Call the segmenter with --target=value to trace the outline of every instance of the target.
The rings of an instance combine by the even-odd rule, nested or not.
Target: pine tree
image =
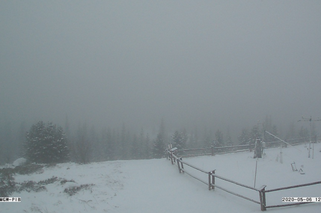
[[[219,146],[223,146],[224,144],[223,133],[219,130],[218,129],[215,133],[215,138],[216,142],[215,140],[216,144],[214,145]]]
[[[252,129],[251,128],[250,136],[253,142],[254,143],[257,138],[261,138],[262,136],[261,131],[258,125],[254,125]]]
[[[204,132],[202,137],[203,145],[206,148],[210,147],[214,145],[214,137],[212,131],[213,130],[207,130],[205,127]]]
[[[85,122],[82,127],[80,124],[79,124],[77,132],[77,136],[74,142],[74,153],[76,161],[76,162],[81,163],[88,163],[91,161],[92,153],[93,149],[91,141],[89,139],[87,125]]]
[[[165,148],[165,139],[163,134],[159,133],[158,133],[157,137],[154,142],[153,151],[153,157],[156,158],[162,158],[164,156]]]
[[[180,133],[177,131],[175,131],[173,136],[172,139],[172,143],[173,147],[175,147],[180,150],[181,148],[182,150],[182,143],[181,145],[182,141],[181,143],[182,139]]]
[[[175,147],[179,150],[181,150],[185,148],[186,148],[187,136],[186,131],[184,130],[180,132],[179,131],[175,131],[174,136],[173,134],[172,141],[173,147]]]
[[[308,129],[301,126],[300,130],[299,131],[300,142],[309,142],[310,140],[309,131]]]
[[[164,156],[165,152],[166,145],[167,139],[166,141],[165,127],[164,122],[162,119],[159,131],[153,145],[152,152],[154,158],[162,158]]]
[[[26,156],[29,161],[39,163],[58,163],[67,161],[69,158],[69,152],[62,128],[55,125],[51,123],[45,124],[41,121],[31,127],[29,132],[27,133],[25,146],[26,150]]]
[[[277,128],[276,125],[273,125],[272,122],[271,116],[266,116],[265,120],[262,125],[262,130],[264,138],[262,139],[266,142],[270,142],[275,141],[275,138],[271,135],[266,133],[266,131],[267,131],[277,136],[278,134]]]
[[[104,129],[102,135],[102,139],[103,147],[102,147],[104,155],[104,160],[114,160],[115,158],[115,147],[114,140],[115,140],[113,136],[112,131],[108,128],[109,129]]]
[[[226,134],[225,144],[228,146],[233,146],[233,143],[232,138],[230,134],[229,129]]]
[[[22,121],[19,128],[18,137],[18,153],[17,151],[18,156],[22,156],[24,151],[23,148],[24,145],[26,141],[26,132],[27,132],[26,128],[26,124],[23,120],[23,123]]]
[[[147,159],[151,157],[150,154],[149,140],[148,133],[145,137],[144,131],[142,128],[139,136],[139,158],[142,159]]]
[[[2,152],[0,157],[3,159],[0,159],[2,162],[9,163],[13,161],[14,159],[15,152],[16,146],[12,131],[11,124],[10,122],[6,121],[5,120],[4,125],[1,129],[2,129],[2,133],[1,135],[0,142],[2,145],[1,149],[3,150],[3,154]]]
[[[184,148],[186,148],[188,139],[188,137],[185,127],[181,132],[182,141],[183,147]]]
[[[250,140],[250,132],[247,130],[249,129],[243,128],[241,134],[238,138],[238,139],[240,143],[240,145],[242,145],[249,144]]]
[[[190,138],[189,142],[188,147],[192,148],[196,148],[200,146],[199,141],[199,136],[197,127],[195,127],[193,131],[190,134]]]
[[[144,140],[143,153],[144,158],[147,159],[151,158],[151,154],[150,141],[149,135],[147,134]]]
[[[92,149],[91,157],[91,161],[101,161],[102,155],[103,155],[102,150],[100,146],[100,138],[99,138],[94,125],[92,125],[90,130],[88,138],[91,144],[91,151]]]
[[[131,151],[130,155],[131,155],[130,159],[140,159],[141,157],[141,152],[140,154],[141,147],[139,146],[140,142],[139,144],[137,136],[138,135],[134,134],[132,140],[131,147]]]
[[[285,137],[286,141],[292,141],[292,142],[297,140],[298,136],[298,132],[296,126],[294,122],[293,122],[291,123],[290,123]]]

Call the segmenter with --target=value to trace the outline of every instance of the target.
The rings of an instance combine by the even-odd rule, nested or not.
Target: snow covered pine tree
[[[175,131],[174,136],[173,134],[172,141],[173,147],[175,147],[179,149],[177,150],[181,150],[185,148],[186,146],[186,139],[187,141],[186,137],[187,137],[185,133],[184,135],[184,132]]]
[[[25,148],[27,160],[31,162],[42,163],[58,163],[67,161],[69,158],[69,151],[66,140],[64,137],[64,133],[62,128],[55,125],[51,123],[46,124],[45,125],[43,121],[39,121],[39,122],[31,127],[28,133],[27,131]]]

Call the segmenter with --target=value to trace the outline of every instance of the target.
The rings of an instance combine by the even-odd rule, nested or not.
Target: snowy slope
[[[75,182],[56,182],[46,185],[46,190],[38,192],[29,192],[13,193],[13,197],[21,197],[22,203],[0,203],[0,212],[41,212],[45,213],[76,212],[137,212],[141,213],[154,212],[182,212],[186,213],[205,212],[229,212],[234,213],[261,212],[259,205],[226,193],[218,189],[209,192],[206,185],[184,174],[178,173],[177,166],[171,165],[167,159],[154,159],[152,160],[118,161],[94,163],[86,165],[80,165],[72,163],[59,164],[54,167],[45,168],[40,172],[30,175],[15,175],[16,183],[30,180],[39,181],[54,177],[63,178]],[[283,163],[277,162],[277,157],[280,153],[280,149],[267,149],[264,158],[258,160],[256,187],[267,184],[267,189],[321,180],[321,144],[316,144],[315,148],[314,159],[307,158],[307,151],[304,145],[282,149]],[[183,160],[207,171],[215,169],[217,174],[250,186],[254,186],[254,177],[256,160],[252,158],[253,152],[240,153],[203,157],[187,158]],[[281,197],[288,196],[321,196],[321,185],[307,187],[281,193],[277,193],[267,197],[267,204],[281,204]],[[312,213],[321,212],[321,203],[300,206],[275,209],[268,209],[267,212],[287,213],[294,212],[307,212]],[[79,186],[83,184],[95,184],[71,196],[64,192],[67,187]],[[257,199],[258,195],[247,190],[229,185],[217,179],[217,183]],[[291,171],[291,162],[295,162],[299,169],[303,164],[304,175]],[[205,175],[189,170],[207,181]]]

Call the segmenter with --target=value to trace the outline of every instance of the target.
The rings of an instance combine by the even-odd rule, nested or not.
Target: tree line
[[[26,157],[30,162],[49,163],[54,163],[70,161],[81,163],[116,160],[149,159],[163,157],[168,144],[171,144],[179,149],[190,148],[204,148],[214,146],[229,146],[239,144],[244,144],[253,143],[257,137],[266,142],[272,142],[277,139],[266,133],[266,131],[283,138],[290,143],[301,142],[306,142],[310,140],[310,132],[313,140],[317,140],[315,128],[315,124],[313,124],[311,131],[306,127],[302,126],[298,129],[295,124],[291,123],[285,133],[281,133],[270,117],[266,116],[265,120],[262,123],[256,124],[251,128],[243,128],[239,134],[236,141],[234,142],[228,129],[224,134],[221,130],[203,129],[200,131],[196,126],[193,130],[179,129],[172,132],[167,132],[163,121],[161,122],[157,135],[151,135],[142,129],[137,134],[131,131],[123,124],[121,128],[104,128],[98,132],[94,126],[88,127],[87,123],[79,124],[73,134],[67,119],[64,128],[52,123],[40,121],[34,124],[28,129],[26,123],[23,121],[17,131],[13,131],[9,122],[1,123],[0,138],[0,164],[11,163],[16,159],[20,157]]]

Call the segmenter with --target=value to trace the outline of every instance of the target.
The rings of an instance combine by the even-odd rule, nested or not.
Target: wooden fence
[[[321,184],[321,181],[317,181],[317,182],[308,183],[299,185],[296,185],[284,187],[278,188],[267,190],[266,189],[265,193],[269,193],[277,191],[286,190],[290,189],[303,187],[310,186],[314,185]],[[265,208],[271,208],[280,207],[293,206],[295,205],[308,204],[312,202],[293,202],[293,203],[277,205],[266,205]]]
[[[236,182],[220,176],[216,174],[215,175],[215,170],[210,171],[208,172],[194,166],[182,160],[182,158],[177,157],[173,152],[169,151],[168,154],[169,160],[170,158],[172,165],[177,164],[179,173],[184,173],[201,182],[208,186],[209,191],[210,190],[215,190],[215,188],[218,188],[224,191],[252,202],[261,205],[261,210],[264,211],[265,209],[266,202],[265,201],[265,193],[264,195],[265,186],[259,189]],[[220,179],[239,186],[255,191],[258,193],[259,200],[255,200],[251,198],[245,196],[234,192],[216,184],[215,181],[216,178]],[[207,175],[208,181],[208,182],[205,181],[197,177],[184,169],[184,166],[188,166],[198,171]]]
[[[260,188],[256,188],[242,184],[237,182],[215,174],[215,170],[209,171],[205,171],[187,162],[183,161],[182,157],[178,157],[173,151],[168,150],[168,158],[174,166],[176,163],[178,168],[179,173],[183,173],[188,175],[206,185],[207,185],[209,190],[214,190],[217,188],[234,195],[252,202],[260,205],[262,211],[266,211],[267,208],[281,207],[297,205],[311,203],[309,202],[300,202],[287,204],[277,205],[266,205],[266,193],[269,193],[282,190],[286,190],[288,189],[321,184],[321,181],[310,183],[298,185],[272,189],[266,191],[266,185],[264,185]],[[220,186],[215,183],[216,178],[239,186],[256,192],[258,195],[258,200],[253,199],[232,191]],[[191,168],[207,175],[207,182],[194,175],[186,170],[183,166],[187,166]]]
[[[192,157],[210,155],[214,156],[216,154],[237,153],[236,152],[252,151],[255,147],[254,143],[250,143],[252,144],[240,145],[227,146],[219,147],[215,147],[213,146],[205,148],[198,148],[186,149],[176,150],[176,152],[179,156],[186,157]],[[279,141],[273,141],[271,142],[264,142],[264,148],[273,148],[282,146],[286,147],[286,144],[283,143]],[[300,143],[293,143],[290,145],[294,146],[296,145],[305,144],[302,142],[298,142]]]
[[[230,146],[217,147],[201,148],[187,149],[177,150],[177,154],[178,152],[180,156],[187,157],[193,157],[198,156],[211,155],[229,153],[235,152],[250,151],[254,149],[254,144],[248,145],[250,144],[246,145],[242,145]]]

